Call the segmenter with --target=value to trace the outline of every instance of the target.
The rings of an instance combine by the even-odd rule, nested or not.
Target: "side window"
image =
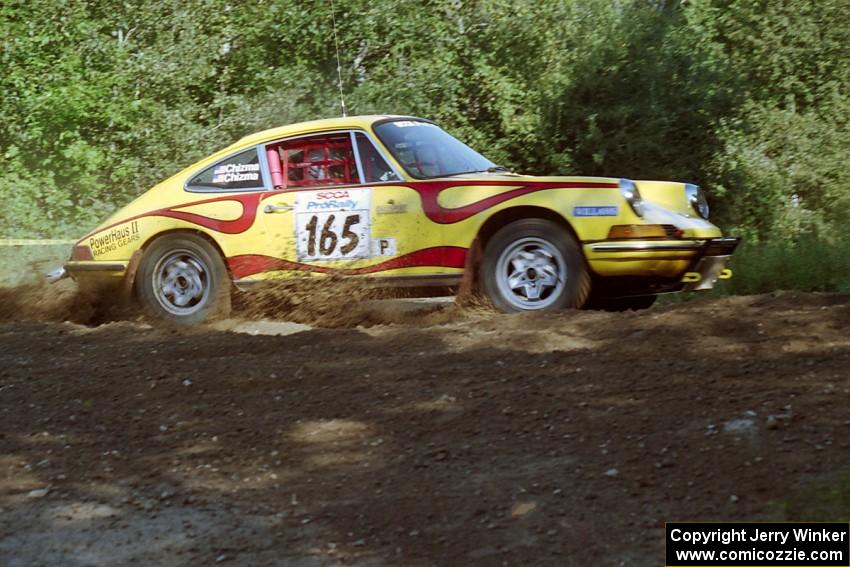
[[[362,133],[357,133],[355,136],[361,164],[363,169],[363,173],[366,183],[394,181],[399,180],[399,178],[374,146],[367,136]]]
[[[245,189],[263,189],[263,184],[261,177],[260,167],[257,150],[252,148],[223,160],[204,170],[190,180],[187,184],[187,189],[215,189],[222,190]]]
[[[341,184],[356,184],[360,182],[349,133],[336,134],[299,138],[269,145],[266,150],[273,186],[285,188],[334,185]]]

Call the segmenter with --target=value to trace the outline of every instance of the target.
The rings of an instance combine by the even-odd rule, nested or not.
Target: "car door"
[[[363,178],[371,191],[372,199],[371,237],[371,264],[364,271],[376,276],[409,276],[428,275],[437,272],[442,261],[440,243],[441,227],[425,217],[420,193],[409,183],[404,182],[400,174],[392,166],[376,142],[364,132],[356,132],[354,136],[359,164]]]
[[[421,219],[421,201],[415,191],[401,184],[402,178],[386,161],[365,133],[345,131],[323,133],[284,140],[266,145],[266,153],[270,174],[275,190],[264,201],[263,212],[267,242],[263,247],[279,261],[275,266],[283,271],[376,275],[409,267],[403,258],[416,250],[419,233],[417,225]]]

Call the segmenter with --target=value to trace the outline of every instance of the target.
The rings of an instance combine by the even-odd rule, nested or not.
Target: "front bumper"
[[[601,288],[612,287],[612,293],[620,293],[627,289],[642,289],[646,293],[659,293],[675,291],[692,291],[712,288],[717,281],[731,277],[731,271],[726,267],[741,239],[737,237],[715,237],[711,238],[694,238],[682,240],[599,241],[584,244],[585,255],[595,275],[601,277],[597,285]]]
[[[711,255],[712,256],[731,255],[740,242],[740,237],[722,237],[718,238],[700,239],[682,241],[664,241],[656,242],[650,241],[628,242],[623,241],[615,242],[601,242],[588,245],[591,251],[598,253],[651,253],[688,252],[702,252],[701,256]]]

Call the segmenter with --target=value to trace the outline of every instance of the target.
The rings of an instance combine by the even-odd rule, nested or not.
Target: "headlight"
[[[709,219],[710,208],[704,193],[699,186],[692,184],[685,184],[685,190],[686,196],[690,205],[703,219]]]
[[[639,191],[635,183],[628,179],[620,179],[619,186],[622,196],[629,204],[636,215],[642,217],[643,215],[643,202]]]

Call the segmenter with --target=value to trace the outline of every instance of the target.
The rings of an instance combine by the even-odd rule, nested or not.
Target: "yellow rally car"
[[[590,305],[616,309],[649,307],[659,293],[711,288],[717,280],[732,276],[725,266],[740,239],[726,237],[708,219],[708,206],[699,187],[690,184],[609,178],[525,176],[496,165],[426,119],[400,116],[359,116],[302,123],[252,134],[153,187],[79,241],[65,266],[50,276],[53,281],[69,274],[83,286],[108,283],[123,285],[150,313],[176,322],[196,323],[229,311],[231,288],[257,281],[311,274],[362,276],[379,285],[435,289],[481,289],[497,308],[506,311],[549,310]]]

